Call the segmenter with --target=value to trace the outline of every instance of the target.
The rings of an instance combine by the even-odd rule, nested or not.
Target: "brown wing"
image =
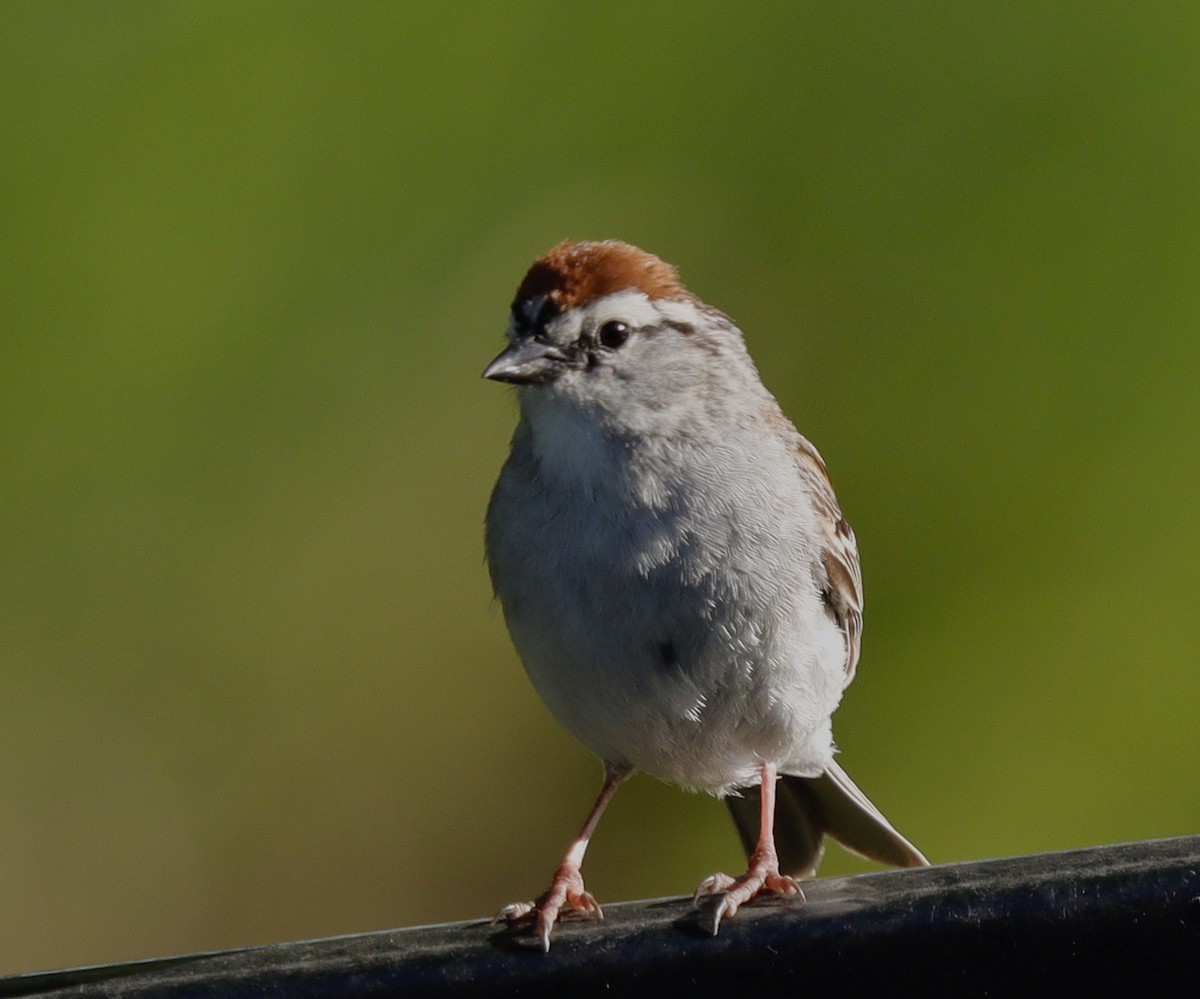
[[[841,512],[823,460],[814,446],[805,437],[799,436],[796,453],[798,469],[807,487],[825,542],[821,555],[824,578],[820,580],[823,585],[823,596],[833,616],[845,635],[847,652],[845,667],[847,685],[853,680],[860,652],[863,600],[861,575],[856,541],[853,531]]]

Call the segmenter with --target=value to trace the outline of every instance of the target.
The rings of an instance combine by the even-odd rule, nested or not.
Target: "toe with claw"
[[[512,903],[500,910],[493,922],[503,921],[511,928],[531,926],[543,952],[549,952],[552,929],[560,919],[570,916],[603,918],[603,912],[593,896],[585,889],[579,867],[565,863],[557,871],[548,889],[536,901]]]
[[[803,901],[803,894],[797,879],[779,873],[777,864],[755,860],[745,874],[735,879],[720,873],[712,875],[700,884],[694,896],[696,902],[704,895],[712,896],[712,902],[709,908],[711,934],[717,935],[721,921],[724,917],[733,917],[741,906],[767,896],[796,897]]]

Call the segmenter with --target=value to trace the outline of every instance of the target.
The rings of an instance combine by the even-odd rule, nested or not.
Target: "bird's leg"
[[[704,880],[695,891],[694,901],[707,894],[715,894],[710,931],[716,936],[722,918],[734,915],[740,906],[768,894],[804,897],[796,879],[780,873],[774,838],[774,819],[777,772],[774,764],[764,762],[762,766],[761,789],[760,833],[757,844],[750,856],[746,873],[735,879],[723,873],[717,873]]]
[[[546,892],[534,901],[513,903],[500,910],[494,921],[504,920],[511,926],[531,924],[544,952],[549,950],[551,932],[565,906],[566,911],[563,915],[574,914],[603,916],[602,910],[592,895],[585,889],[581,873],[581,865],[589,843],[601,816],[619,785],[631,775],[632,766],[607,764],[604,783],[579,833],[570,845]]]

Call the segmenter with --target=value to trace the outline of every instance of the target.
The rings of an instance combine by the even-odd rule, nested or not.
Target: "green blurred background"
[[[600,769],[550,718],[526,683],[491,598],[481,553],[481,515],[515,416],[510,392],[478,378],[499,344],[512,291],[530,261],[562,237],[624,237],[676,262],[693,289],[740,320],[769,386],[825,455],[862,549],[868,599],[863,663],[836,722],[845,765],[877,803],[937,862],[1197,832],[1200,573],[1200,13],[1190,5],[962,4],[708,4],[76,3],[8,1],[0,13],[0,973],[476,917],[540,890],[595,793]],[[616,799],[589,856],[589,884],[602,901],[685,892],[712,870],[741,862],[723,807],[639,777]],[[863,869],[833,850],[827,872]]]

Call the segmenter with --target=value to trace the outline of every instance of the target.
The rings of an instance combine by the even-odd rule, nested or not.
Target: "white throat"
[[[619,446],[603,429],[603,422],[577,402],[559,397],[548,397],[544,390],[532,389],[522,400],[522,410],[530,428],[533,450],[543,474],[563,484],[589,492],[595,492],[598,486],[611,481],[617,471],[616,464],[618,456],[614,449]]]

